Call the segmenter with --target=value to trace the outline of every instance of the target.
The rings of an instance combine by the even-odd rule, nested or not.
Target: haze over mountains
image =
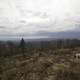
[[[40,32],[30,35],[26,36],[26,34],[19,36],[12,35],[14,36],[10,35],[6,36],[0,36],[1,37],[0,40],[19,40],[23,37],[25,40],[30,41],[36,40],[40,41],[41,40],[48,40],[61,39],[80,39],[80,32],[78,31],[65,31],[61,32]]]

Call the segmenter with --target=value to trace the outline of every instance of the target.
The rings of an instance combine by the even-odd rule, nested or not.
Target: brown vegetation
[[[76,52],[80,52],[80,50],[79,45],[73,48],[74,47],[68,48],[69,47],[65,48],[63,47],[59,48],[61,47],[55,49],[55,48],[48,43],[44,43],[42,45],[44,46],[40,47],[39,47],[40,45],[39,44],[35,46],[39,46],[37,47],[34,46],[36,45],[32,45],[32,46],[28,44],[29,48],[28,46],[27,49],[25,45],[25,49],[24,48],[24,44],[23,47],[19,47],[18,45],[15,45],[11,43],[7,43],[9,44],[5,44],[8,46],[2,45],[4,46],[0,46],[2,48],[0,48],[2,52],[1,51],[0,58],[0,80],[80,80],[80,59],[76,60],[76,57],[75,59],[74,54],[76,54]],[[23,49],[24,49],[24,51],[22,50]],[[46,45],[43,45],[44,44]]]

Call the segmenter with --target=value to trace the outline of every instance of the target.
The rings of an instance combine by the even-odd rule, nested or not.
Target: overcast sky
[[[26,36],[30,36],[29,35],[37,33],[42,31],[47,32],[57,32],[62,31],[73,30],[75,31],[80,29],[79,27],[80,21],[80,0],[0,0],[0,36],[7,35],[15,35],[26,34]]]

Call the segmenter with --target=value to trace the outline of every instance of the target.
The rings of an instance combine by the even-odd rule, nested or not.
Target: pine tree
[[[23,54],[24,57],[25,55],[24,56],[25,50],[26,45],[25,47],[25,42],[23,38],[22,38],[20,42],[20,45],[21,51]]]

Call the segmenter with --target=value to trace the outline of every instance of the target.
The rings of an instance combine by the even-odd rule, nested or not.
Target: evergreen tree
[[[20,42],[20,47],[23,54],[24,56],[25,49],[26,45],[25,47],[25,42],[23,38],[22,38]]]

